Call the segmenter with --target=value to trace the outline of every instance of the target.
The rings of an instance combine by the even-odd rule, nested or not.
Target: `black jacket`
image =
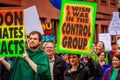
[[[1,62],[0,64],[0,80],[9,80],[10,77],[9,72]]]
[[[77,69],[78,70],[71,73],[69,73],[69,69],[73,66],[71,66],[67,69],[66,70],[64,73],[64,80],[88,80],[89,76],[89,74],[88,70],[84,65],[83,63],[80,63]]]
[[[112,66],[112,58],[113,56],[112,51],[109,51],[108,54],[108,64]]]
[[[62,58],[55,55],[55,60],[53,70],[53,76],[54,80],[63,80],[64,72],[66,69],[66,64],[64,60]]]
[[[2,63],[0,63],[0,80],[10,80],[10,73]],[[3,58],[9,63],[11,64],[14,60],[14,57],[10,58],[5,58],[7,57]]]
[[[86,64],[87,69],[88,67],[90,77],[89,78],[88,80],[97,80],[95,79],[99,80],[102,80],[102,75],[103,75],[101,67],[99,63],[91,59],[89,59],[88,62],[88,64]]]
[[[2,80],[2,63],[0,63],[0,80]]]

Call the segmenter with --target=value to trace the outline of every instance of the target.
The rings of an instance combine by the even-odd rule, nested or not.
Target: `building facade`
[[[54,28],[55,35],[57,38],[57,31],[59,20],[60,11],[54,7],[52,5],[49,1],[50,0],[0,0],[0,9],[7,9],[20,8],[24,8],[24,9],[33,5],[36,5],[38,11],[39,17],[41,21],[42,24],[46,23],[50,23],[51,22],[53,24]],[[109,25],[112,18],[112,12],[118,11],[117,4],[118,0],[83,0],[89,2],[94,2],[98,4],[97,11],[96,23],[95,30],[95,36],[94,41],[97,42],[98,40],[98,34],[103,33],[107,33],[108,31]],[[111,36],[111,39],[114,40],[117,38],[115,36]]]

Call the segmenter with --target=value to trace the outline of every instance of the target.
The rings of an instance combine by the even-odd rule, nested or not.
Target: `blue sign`
[[[53,34],[49,35],[43,35],[42,38],[42,42],[54,41],[55,39],[55,35]]]

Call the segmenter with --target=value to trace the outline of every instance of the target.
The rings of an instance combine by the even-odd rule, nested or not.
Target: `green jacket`
[[[49,63],[48,57],[46,53],[40,48],[36,51],[32,51],[29,49],[26,50],[28,54],[28,55],[32,61],[36,64],[37,64],[37,73],[38,71],[37,75],[32,69],[28,63],[29,62],[27,62],[22,58],[18,58],[12,63],[14,64],[11,64],[10,72],[11,78],[11,80],[51,80],[50,68]]]
[[[98,55],[97,57],[96,53],[92,53],[94,54],[90,54],[93,60],[98,61]],[[108,63],[108,52],[106,52],[106,55],[105,62]]]

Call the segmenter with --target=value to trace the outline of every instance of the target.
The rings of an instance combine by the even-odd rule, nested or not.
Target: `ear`
[[[40,40],[39,45],[42,46],[42,42]]]
[[[43,43],[41,42],[40,40],[39,44]]]

